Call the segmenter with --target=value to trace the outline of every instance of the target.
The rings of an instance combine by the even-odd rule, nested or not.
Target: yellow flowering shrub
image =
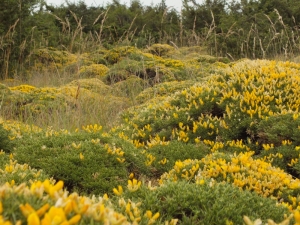
[[[77,61],[77,57],[75,55],[68,52],[55,49],[51,47],[47,48],[34,50],[33,57],[34,64],[32,68],[33,70],[46,71],[52,71],[56,72],[57,70],[69,65],[70,65]]]
[[[170,95],[161,101],[152,101],[140,108],[138,113],[134,107],[132,115],[130,110],[125,114],[128,122],[132,129],[132,136],[136,141],[144,142],[148,140],[150,136],[163,135],[168,139],[177,139],[184,142],[194,142],[198,139],[231,141],[232,140],[241,139],[246,143],[248,139],[254,144],[258,139],[257,127],[260,121],[268,119],[271,116],[277,114],[297,113],[298,104],[296,96],[300,93],[298,86],[298,80],[299,71],[295,63],[260,60],[252,61],[248,60],[244,60],[222,69],[222,75],[215,74],[204,78],[202,82],[197,82],[192,86]],[[149,132],[144,132],[143,127],[149,123],[154,129]],[[261,141],[258,147],[261,147]]]
[[[42,182],[40,181],[33,182],[30,186],[23,184],[16,186],[11,186],[8,184],[1,185],[0,189],[2,208],[2,212],[6,212],[6,217],[12,224],[18,221],[23,222],[27,221],[27,224],[33,225],[36,224],[50,224],[55,222],[59,224],[65,223],[70,224],[86,223],[89,221],[99,222],[111,224],[130,224],[128,221],[126,216],[115,211],[110,205],[110,200],[106,194],[102,197],[94,197],[90,198],[82,196],[75,192],[73,193],[69,193],[63,189],[64,183],[61,181],[54,183],[48,180]],[[15,211],[8,211],[14,207],[15,207]],[[16,195],[22,197],[15,198]]]
[[[109,70],[109,68],[102,64],[92,64],[90,65],[82,66],[79,71],[79,76],[82,78],[89,78],[94,77],[99,78],[104,77]]]
[[[166,96],[170,95],[170,94],[183,89],[187,87],[192,85],[195,82],[188,80],[184,81],[173,81],[160,83],[150,88],[148,88],[144,90],[136,96],[136,100],[141,104],[151,99],[161,96]]]
[[[175,47],[171,46],[167,44],[160,44],[156,43],[158,44],[154,44],[150,46],[146,49],[146,52],[148,52],[155,55],[160,56],[171,56],[176,51]]]
[[[0,151],[1,174],[0,199],[0,223],[13,224],[50,224],[55,221],[61,224],[153,224],[200,223],[207,224],[213,219],[221,224],[242,224],[242,216],[247,216],[244,222],[250,224],[260,223],[259,218],[267,219],[264,215],[274,215],[269,221],[292,223],[294,218],[283,215],[289,211],[294,213],[295,221],[299,224],[300,197],[300,161],[300,119],[299,115],[300,81],[300,64],[289,62],[245,59],[230,63],[228,59],[204,55],[201,47],[178,48],[167,45],[156,44],[143,51],[132,46],[120,46],[108,50],[98,49],[91,53],[76,55],[50,48],[38,50],[34,53],[33,72],[51,71],[58,75],[67,72],[83,77],[94,77],[89,79],[75,79],[69,76],[60,87],[37,87],[26,83],[17,86],[0,84],[2,125],[10,133],[7,140],[15,145],[10,148],[12,156]],[[90,194],[98,194],[104,197],[82,196],[74,191]],[[41,126],[29,125],[9,119],[16,119]],[[44,180],[51,176],[60,181]],[[237,207],[236,202],[248,208]],[[116,123],[121,116],[122,123]],[[72,125],[65,128],[69,121]]]
[[[0,180],[0,184],[9,183],[11,186],[16,185],[20,185],[21,183],[25,183],[29,184],[33,182],[33,181],[42,180],[43,180],[49,177],[43,172],[45,171],[35,169],[30,167],[28,164],[21,164],[17,163],[17,161],[13,159],[13,154],[11,154],[10,160],[3,167],[3,169],[0,169],[0,173],[1,177]],[[4,156],[4,152],[0,152],[0,157],[3,158]]]
[[[69,83],[68,85],[71,86],[76,86],[76,87],[80,86],[80,88],[83,88],[89,90],[98,94],[104,95],[108,95],[112,93],[113,88],[112,87],[105,84],[104,82],[97,78],[90,78],[88,79],[81,79],[75,80]]]
[[[110,50],[105,53],[104,58],[109,62],[107,63],[113,64],[119,61],[124,57],[130,54],[136,53],[138,54],[142,52],[138,49],[130,46],[118,46],[120,47],[116,47]]]
[[[212,180],[209,182],[225,182],[230,183],[244,190],[253,191],[265,197],[272,197],[279,199],[296,190],[299,190],[300,186],[300,180],[285,172],[279,168],[275,167],[261,159],[253,159],[254,152],[248,152],[246,153],[234,154],[230,156],[218,153],[208,155],[200,160],[194,160],[190,159],[176,162],[172,170],[162,175],[160,181],[161,184],[167,181],[177,181],[182,179],[200,184],[208,180]]]

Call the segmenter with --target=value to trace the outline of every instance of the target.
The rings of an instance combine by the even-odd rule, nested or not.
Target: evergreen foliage
[[[252,58],[266,58],[281,55],[286,57],[294,55],[299,52],[298,42],[300,13],[299,12],[300,2],[295,0],[289,2],[276,0],[240,1],[207,0],[201,3],[191,0],[183,0],[183,7],[181,12],[167,6],[164,0],[155,5],[142,5],[139,0],[131,1],[129,6],[122,4],[118,1],[113,1],[107,5],[89,6],[83,1],[72,3],[68,1],[63,5],[57,6],[48,5],[46,1],[28,0],[23,0],[21,6],[17,0],[11,1],[4,0],[0,7],[0,29],[1,49],[0,56],[1,78],[7,78],[15,76],[21,77],[25,76],[25,69],[33,63],[30,56],[37,48],[53,47],[74,53],[91,51],[97,45],[109,48],[114,45],[133,45],[140,48],[157,43],[171,44],[175,47],[201,45],[206,47],[208,53],[213,53],[216,57],[228,56],[232,59],[237,59],[245,57]]]

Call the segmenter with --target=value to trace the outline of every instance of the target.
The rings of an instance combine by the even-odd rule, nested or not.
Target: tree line
[[[155,5],[142,5],[139,0],[132,0],[129,5],[121,4],[119,0],[113,0],[108,4],[100,6],[87,6],[83,0],[76,3],[66,0],[64,5],[56,6],[47,4],[46,0],[2,0],[0,7],[0,58],[1,78],[12,77],[20,71],[24,70],[28,62],[28,58],[35,49],[51,47],[78,53],[90,51],[97,45],[109,48],[116,45],[132,45],[142,48],[155,43],[167,43],[176,47],[200,45],[205,47],[208,53],[217,56],[225,56],[235,60],[241,58],[270,58],[280,56],[288,57],[297,55],[299,51],[300,11],[300,0],[234,0],[230,1],[222,0],[206,0],[199,3],[195,0],[182,0],[183,5],[181,11],[167,6],[164,0]]]

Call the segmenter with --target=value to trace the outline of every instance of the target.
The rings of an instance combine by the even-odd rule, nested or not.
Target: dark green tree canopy
[[[235,58],[248,57],[253,58],[270,57],[277,54],[295,53],[300,51],[299,42],[300,22],[300,1],[296,0],[211,0],[200,1],[192,0],[182,0],[182,8],[181,12],[167,6],[165,0],[161,0],[160,4],[143,5],[140,0],[132,0],[129,5],[123,4],[118,0],[114,0],[105,5],[93,6],[88,6],[83,0],[76,3],[72,1],[65,0],[64,4],[57,6],[49,5],[46,0],[2,0],[0,6],[0,36],[1,40],[0,53],[1,78],[6,78],[26,67],[30,61],[25,59],[37,48],[52,47],[77,52],[91,51],[96,43],[109,48],[113,45],[124,44],[142,47],[156,43],[172,43],[178,46],[204,45],[210,54],[218,56],[229,56]]]

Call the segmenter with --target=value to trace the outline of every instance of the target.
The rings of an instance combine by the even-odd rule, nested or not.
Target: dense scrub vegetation
[[[181,14],[167,7],[164,2],[155,6],[142,6],[139,1],[132,1],[128,7],[115,0],[105,6],[89,7],[82,2],[54,7],[43,1],[23,0],[22,7],[14,8],[19,2],[4,0],[0,7],[0,18],[8,22],[0,26],[1,45],[0,120],[0,224],[58,225],[93,224],[202,224],[249,225],[300,224],[300,119],[299,115],[300,83],[300,65],[297,58],[299,45],[297,1],[231,1],[209,1],[199,4],[195,1],[184,0]]]
[[[200,47],[175,48],[169,45],[155,44],[144,50],[129,46],[116,47],[109,50],[100,48],[91,53],[77,55],[49,48],[39,50],[33,67],[27,71],[32,74],[25,84],[15,78],[1,81],[1,169],[1,210],[3,222],[10,223],[46,224],[56,221],[60,224],[254,224],[261,220],[270,224],[291,224],[299,222],[300,169],[299,164],[299,87],[300,65],[295,62],[245,59],[233,62],[223,58],[199,54]],[[48,54],[52,54],[52,60],[43,65]],[[105,64],[95,63],[99,60]]]
[[[236,60],[242,58],[273,58],[279,56],[288,58],[299,54],[299,25],[300,15],[299,11],[300,3],[296,0],[283,1],[279,0],[255,0],[243,1],[206,0],[199,3],[193,0],[183,0],[183,6],[180,12],[173,8],[168,7],[163,0],[158,5],[142,5],[139,0],[130,1],[130,5],[121,4],[118,0],[114,0],[106,5],[87,6],[82,0],[75,4],[68,0],[64,5],[58,6],[49,5],[45,0],[40,1],[34,0],[23,0],[20,4],[19,0],[3,0],[0,9],[1,14],[0,41],[1,50],[0,54],[1,78],[8,78],[16,77],[23,78],[28,76],[27,68],[32,66],[36,55],[40,48],[53,48],[71,53],[91,52],[97,46],[103,46],[108,49],[116,45],[129,45],[143,48],[157,43],[168,44],[178,47],[199,45],[206,46],[205,51],[209,54],[219,57],[228,57]],[[47,60],[52,60],[50,55]]]

